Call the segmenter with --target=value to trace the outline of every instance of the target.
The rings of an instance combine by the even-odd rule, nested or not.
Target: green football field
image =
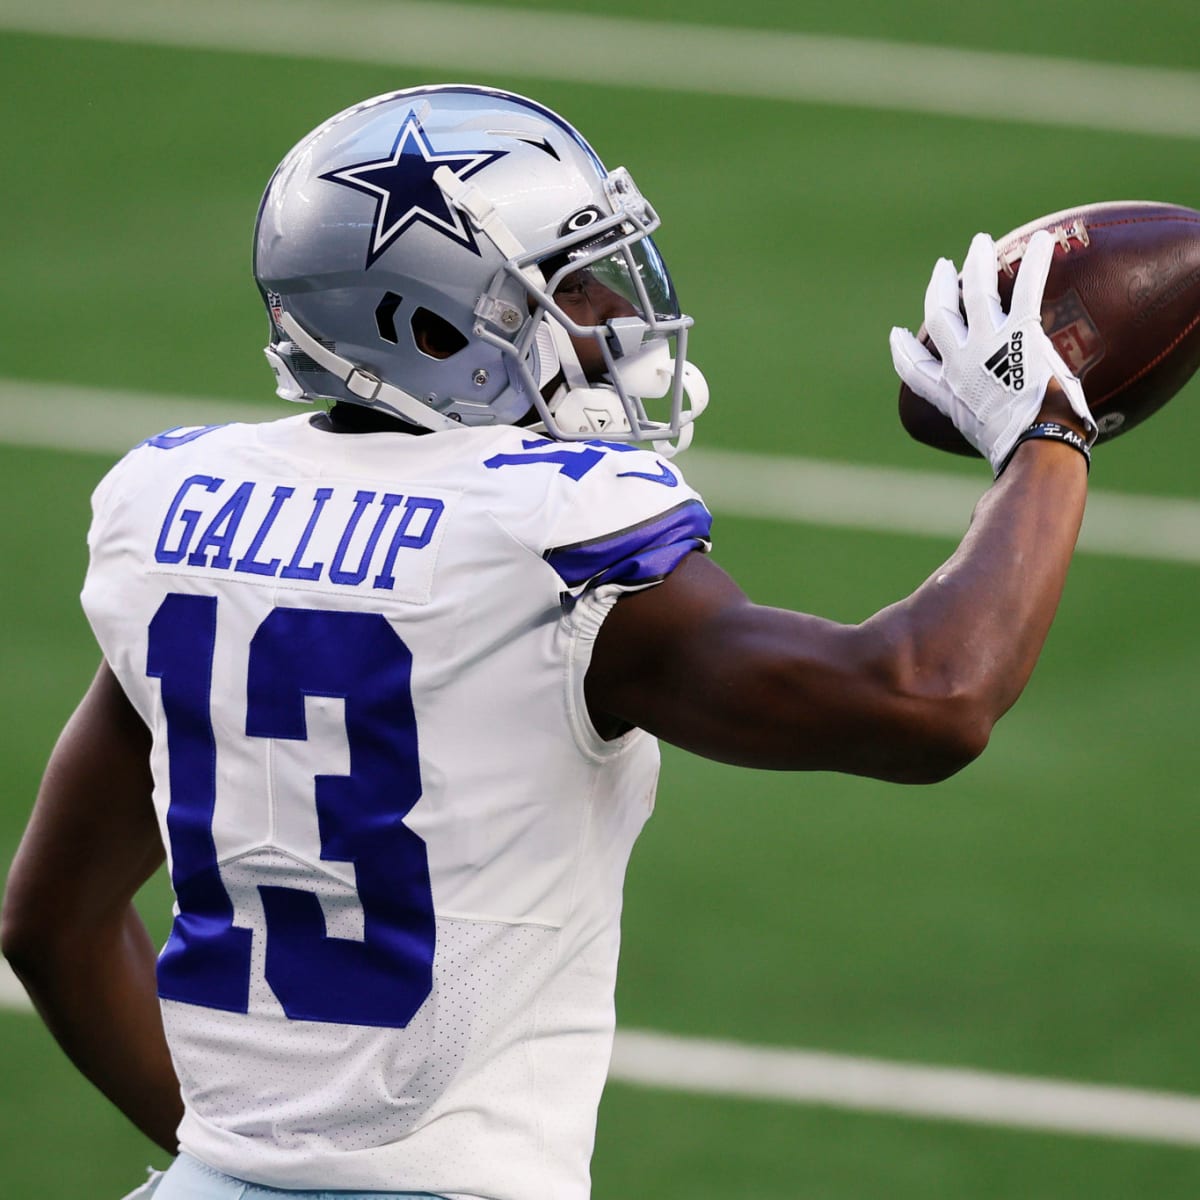
[[[696,446],[942,473],[986,486],[986,469],[912,444],[897,425],[887,329],[919,323],[926,276],[938,254],[960,258],[978,228],[1000,234],[1040,214],[1091,201],[1140,198],[1200,207],[1200,137],[1044,121],[955,115],[955,89],[970,89],[970,71],[947,83],[945,111],[729,94],[697,74],[689,87],[572,79],[571,59],[546,65],[538,45],[490,70],[459,63],[445,46],[415,46],[393,66],[330,56],[315,28],[307,58],[271,48],[269,21],[235,50],[160,44],[137,30],[137,3],[0,0],[5,234],[0,309],[0,387],[9,421],[20,380],[126,393],[236,400],[284,416],[260,352],[267,327],[249,271],[251,227],[261,189],[282,153],[327,114],[375,92],[462,77],[531,94],[579,125],[609,165],[626,164],[665,219],[658,240],[696,327],[691,346],[713,389]],[[625,1029],[1200,1096],[1199,637],[1200,562],[1081,553],[1041,665],[981,760],[948,783],[916,790],[845,777],[737,771],[666,749],[657,811],[634,855],[627,891],[618,1021]],[[1200,1191],[1200,1146],[886,1114],[613,1082],[603,1103],[593,1172],[597,1199],[927,1200],[931,1197],[1184,1200]],[[90,491],[115,454],[14,445],[0,433],[0,614],[6,791],[0,810],[0,872],[10,861],[55,735],[95,668],[97,654],[78,605]],[[525,3],[550,29],[561,12],[871,39],[1150,68],[1197,91],[1200,9],[1190,0],[1137,9],[1109,0],[1010,5],[743,3],[617,0],[602,12],[580,0]],[[32,1014],[0,1007],[0,1196],[60,1200],[117,1198],[163,1157],[77,1076]],[[953,549],[951,539],[736,516],[716,506],[714,555],[756,599],[856,622],[915,587]],[[1199,500],[1200,380],[1148,424],[1096,454],[1092,482],[1101,492]],[[344,9],[315,0],[294,6],[294,22],[376,10],[405,25],[408,5],[366,0]],[[169,925],[167,892],[155,879],[142,906],[157,936]],[[949,60],[929,56],[933,80]]]

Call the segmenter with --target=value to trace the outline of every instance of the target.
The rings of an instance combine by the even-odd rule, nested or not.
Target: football
[[[1099,203],[1061,211],[1026,224],[996,242],[999,292],[1006,311],[1025,246],[1036,230],[1048,229],[1057,240],[1040,311],[1043,325],[1062,358],[1082,382],[1089,406],[1099,426],[1098,444],[1125,433],[1158,410],[1185,385],[1200,366],[1200,211],[1164,203],[1128,201]],[[954,453],[977,455],[946,416],[902,384],[899,401],[900,420],[908,433],[920,442]],[[923,325],[918,335],[924,345],[931,345]]]

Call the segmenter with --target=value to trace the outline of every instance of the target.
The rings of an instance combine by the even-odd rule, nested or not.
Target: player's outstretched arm
[[[1018,697],[1033,670],[1058,604],[1082,517],[1086,487],[1086,462],[1062,442],[1023,443],[1000,480],[984,495],[959,550],[913,594],[855,627],[752,603],[721,569],[698,553],[690,556],[660,586],[623,597],[608,616],[598,636],[586,684],[589,707],[598,720],[613,716],[705,757],[756,767],[839,771],[904,782],[931,782],[946,777],[975,758],[985,747],[993,725]]]
[[[8,877],[0,932],[4,952],[54,1036],[83,1073],[155,1142],[174,1153],[176,1127],[183,1113],[178,1086],[164,1037],[156,992],[154,948],[131,901],[136,891],[164,860],[151,798],[150,735],[105,662],[53,750],[32,816]]]
[[[1030,238],[1008,313],[998,297],[995,246],[985,233],[973,239],[960,280],[952,262],[939,259],[926,292],[925,323],[940,354],[935,356],[905,329],[892,330],[893,361],[904,382],[945,413],[1000,477],[977,507],[970,529],[955,555],[912,595],[853,628],[802,614],[756,606],[714,565],[693,554],[659,587],[621,599],[600,630],[586,682],[589,708],[602,730],[624,720],[704,756],[759,767],[833,770],[915,783],[945,778],[981,753],[997,720],[1017,698],[1032,673],[1058,604],[1082,519],[1089,446],[1097,433],[1080,384],[1059,357],[1040,325],[1040,305],[1054,244],[1043,230]],[[998,353],[1021,356],[1022,373],[992,371]]]

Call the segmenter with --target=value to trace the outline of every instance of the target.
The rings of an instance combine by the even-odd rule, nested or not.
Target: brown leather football
[[[1042,323],[1064,361],[1080,378],[1102,442],[1124,433],[1152,415],[1184,386],[1200,366],[1200,211],[1165,203],[1127,201],[1092,204],[1052,214],[1018,228],[997,242],[999,292],[1006,311],[1024,249],[1031,235],[1042,228],[1052,231],[1057,243],[1043,296]],[[908,433],[918,441],[954,453],[977,455],[948,418],[902,384],[899,401],[900,420]],[[923,325],[918,335],[924,345],[931,345]]]

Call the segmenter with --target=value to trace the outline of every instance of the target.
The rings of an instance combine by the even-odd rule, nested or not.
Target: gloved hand
[[[1051,377],[1059,381],[1075,414],[1085,424],[1087,444],[1093,443],[1097,430],[1079,381],[1062,360],[1040,324],[1041,299],[1052,260],[1054,241],[1049,231],[1039,231],[1031,237],[1020,263],[1008,315],[1004,312],[998,295],[996,250],[991,236],[980,233],[973,239],[962,271],[962,302],[967,321],[960,312],[958,275],[951,260],[938,259],[925,295],[925,328],[942,357],[940,361],[905,328],[892,328],[890,339],[894,366],[903,383],[950,418],[966,439],[988,459],[997,475],[1022,434],[1038,416]]]

